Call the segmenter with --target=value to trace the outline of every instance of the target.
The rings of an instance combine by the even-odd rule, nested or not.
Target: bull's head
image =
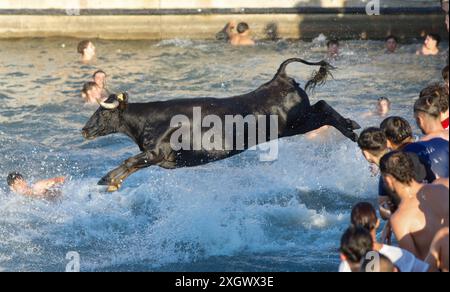
[[[82,130],[82,134],[85,139],[93,139],[111,134],[117,133],[121,125],[121,120],[122,112],[126,109],[128,102],[128,94],[120,94],[118,95],[112,95],[104,102],[99,103],[100,107],[94,114],[90,119]]]

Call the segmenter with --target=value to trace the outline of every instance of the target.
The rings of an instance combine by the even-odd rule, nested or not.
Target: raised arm
[[[236,34],[235,30],[237,26],[237,25],[236,21],[232,21],[228,23],[226,30],[225,30],[230,40],[231,40],[237,36],[237,32]]]

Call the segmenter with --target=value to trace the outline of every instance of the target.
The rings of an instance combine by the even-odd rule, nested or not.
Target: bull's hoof
[[[352,120],[352,122],[351,120],[353,130],[358,130],[362,128],[358,123]]]
[[[354,130],[358,130],[361,129],[361,126],[356,122],[350,119],[348,119],[346,120],[347,124],[347,128],[352,131]]]
[[[354,142],[356,142],[354,143],[358,142],[359,137],[358,134],[354,133],[352,133],[349,138]]]
[[[103,186],[109,186],[111,184],[111,180],[107,177],[103,177],[98,183],[98,185]]]
[[[119,191],[121,187],[120,183],[119,185],[112,185],[108,186],[107,192],[111,193]]]

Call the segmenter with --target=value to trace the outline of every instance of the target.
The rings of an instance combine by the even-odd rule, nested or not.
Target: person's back
[[[236,26],[235,22],[230,22],[227,32],[229,36],[230,42],[231,45],[236,46],[251,46],[255,45],[255,41],[251,38],[250,33],[250,28],[248,24],[246,23],[240,23]],[[236,29],[237,33],[233,31]]]
[[[397,222],[396,225],[401,225],[411,236],[414,242],[415,248],[417,252],[416,256],[420,259],[424,260],[427,256],[436,233],[441,229],[449,226],[449,198],[448,189],[441,185],[424,185],[414,200],[410,200],[407,204],[402,204],[396,213],[392,217],[392,222]]]

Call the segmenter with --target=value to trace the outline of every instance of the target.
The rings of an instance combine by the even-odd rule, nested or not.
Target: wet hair
[[[96,75],[99,74],[104,74],[106,76],[107,75],[106,72],[105,72],[102,70],[97,70],[97,72],[96,70],[92,76],[94,79]]]
[[[445,82],[448,82],[449,80],[449,65],[447,65],[442,71],[442,76]]]
[[[440,109],[441,113],[445,113],[449,108],[449,93],[446,88],[446,87],[442,85],[439,83],[434,83],[423,89],[420,93],[420,97],[431,97],[429,96],[438,97],[439,99]],[[448,72],[448,65],[447,67],[447,74]]]
[[[351,215],[351,222],[354,227],[360,227],[365,229],[369,231],[374,231],[377,227],[378,219],[376,211],[372,204],[366,202],[362,202],[357,204],[353,209]]]
[[[381,172],[385,175],[390,175],[400,182],[404,184],[408,184],[412,183],[415,179],[415,172],[414,163],[410,155],[415,155],[417,154],[400,152],[395,152],[386,155],[381,159],[380,164],[380,168]]]
[[[385,38],[385,42],[386,42],[392,39],[397,43],[399,42],[397,37],[393,35],[390,35]]]
[[[387,150],[387,139],[385,133],[379,128],[372,127],[364,130],[360,135],[358,141],[358,145],[362,150],[371,152],[375,154],[379,154]]]
[[[240,34],[244,33],[250,29],[249,25],[247,23],[243,22],[242,22],[238,24],[237,29],[238,33]]]
[[[340,251],[347,259],[351,263],[356,264],[361,263],[365,256],[368,252],[372,251],[374,242],[368,230],[363,228],[357,227],[352,226],[346,230],[344,234],[341,239]]]
[[[374,259],[372,258],[368,258],[366,254],[361,265],[361,269],[360,272],[368,272],[389,273],[393,273],[399,270],[392,262],[390,259],[383,255],[378,253],[378,259],[379,261],[378,266],[379,270],[377,271],[371,271],[371,268],[374,268],[373,264]]]
[[[327,43],[327,48],[329,48],[333,45],[335,45],[339,46],[340,44],[338,40],[336,39],[331,39],[333,40],[329,40]]]
[[[93,88],[99,86],[94,82],[88,82],[83,85],[82,93],[86,95],[89,93],[87,92],[93,89]]]
[[[397,145],[401,145],[406,139],[413,137],[413,133],[412,128],[408,121],[403,118],[399,117],[389,117],[382,122],[380,126],[381,130],[385,133],[387,139],[393,143]]]
[[[88,47],[91,42],[92,41],[86,40],[81,41],[78,45],[77,50],[79,54],[84,54],[84,50]]]
[[[431,33],[427,35],[437,42],[436,46],[439,46],[441,42],[442,39],[441,38],[439,34],[433,33]]]
[[[23,180],[24,178],[20,173],[16,172],[13,172],[9,174],[7,178],[7,183],[10,187],[18,180]]]
[[[423,96],[425,97],[421,97],[415,102],[414,109],[414,113],[417,113],[416,114],[420,112],[426,113],[427,115],[431,116],[436,119],[439,119],[441,114],[441,105],[440,98],[436,96]]]

